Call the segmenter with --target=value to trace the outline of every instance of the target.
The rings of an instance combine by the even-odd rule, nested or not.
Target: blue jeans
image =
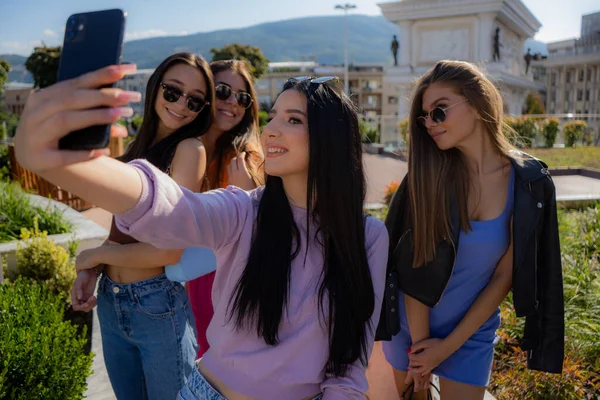
[[[194,369],[185,386],[181,390],[177,396],[177,400],[228,400],[209,384],[196,367]],[[322,400],[322,394],[318,395],[311,400]]]
[[[97,308],[102,338],[103,352],[108,375],[117,399],[121,400],[154,400],[175,399],[179,390],[185,385],[187,378],[195,368],[195,362],[197,347],[194,318],[185,289],[180,283],[169,281],[164,274],[157,277],[129,284],[117,284],[104,275],[99,282]]]

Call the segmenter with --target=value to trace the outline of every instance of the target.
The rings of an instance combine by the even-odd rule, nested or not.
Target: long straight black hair
[[[374,309],[374,291],[365,248],[365,217],[362,211],[365,194],[365,181],[362,162],[362,152],[357,114],[353,103],[340,91],[326,84],[302,82],[295,84],[287,83],[283,90],[296,90],[307,96],[309,144],[309,161],[307,191],[307,228],[312,220],[317,224],[316,241],[321,245],[324,260],[319,291],[319,317],[326,324],[329,334],[329,356],[325,371],[336,376],[344,376],[350,364],[358,360],[367,366],[367,329],[374,329],[368,324]],[[275,345],[279,342],[278,331],[288,299],[292,260],[299,255],[300,234],[280,177],[267,175],[266,185],[259,205],[255,232],[246,268],[236,286],[230,309],[230,318],[234,318],[238,329],[255,328],[258,335],[263,337],[267,344]]]
[[[165,59],[155,70],[148,80],[144,108],[144,116],[143,121],[135,138],[126,151],[119,159],[126,162],[139,158],[145,158],[160,169],[164,171],[166,167],[170,162],[174,151],[179,142],[187,138],[198,137],[204,134],[213,122],[214,110],[214,84],[213,75],[208,63],[200,56],[192,53],[183,52],[174,54]],[[158,130],[159,118],[155,110],[156,100],[164,74],[172,67],[179,64],[189,65],[198,69],[202,74],[206,83],[207,93],[205,99],[208,103],[194,120],[161,140],[159,146],[152,146]]]

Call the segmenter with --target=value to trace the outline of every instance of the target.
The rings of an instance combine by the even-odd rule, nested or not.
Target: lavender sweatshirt
[[[207,332],[210,348],[203,358],[204,365],[219,379],[232,389],[247,396],[268,400],[296,400],[321,392],[324,400],[347,399],[362,399],[368,388],[364,367],[358,360],[344,377],[339,378],[325,373],[325,367],[328,356],[328,330],[318,311],[318,291],[323,264],[322,248],[314,239],[315,225],[311,226],[308,244],[306,234],[306,210],[292,206],[295,221],[301,233],[301,247],[297,257],[292,261],[288,306],[283,315],[279,330],[279,345],[269,346],[254,331],[236,330],[233,321],[228,320],[227,306],[246,264],[259,202],[263,192],[262,188],[249,192],[233,187],[202,193],[195,193],[179,186],[166,175],[144,160],[130,162],[141,175],[143,186],[142,195],[134,208],[116,217],[117,228],[138,240],[164,249],[194,247],[205,247],[213,250],[217,258],[217,266],[212,295],[214,315]],[[375,295],[375,307],[371,320],[368,355],[372,350],[375,329],[379,319],[384,289],[388,247],[388,234],[382,222],[372,217],[366,217],[365,230],[365,244]],[[305,261],[305,252],[307,245],[309,250]]]

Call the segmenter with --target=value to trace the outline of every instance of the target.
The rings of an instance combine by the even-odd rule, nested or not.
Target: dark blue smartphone
[[[125,26],[126,13],[118,8],[106,10],[74,14],[67,19],[58,75],[58,81],[68,80],[109,65],[120,64],[121,60]],[[110,136],[110,125],[98,125],[71,132],[59,140],[59,149],[86,150],[108,147]]]

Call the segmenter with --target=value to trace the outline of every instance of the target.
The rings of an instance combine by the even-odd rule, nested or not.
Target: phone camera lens
[[[75,30],[71,29],[70,29],[66,31],[66,38],[67,40],[71,40],[75,38],[76,34]]]

